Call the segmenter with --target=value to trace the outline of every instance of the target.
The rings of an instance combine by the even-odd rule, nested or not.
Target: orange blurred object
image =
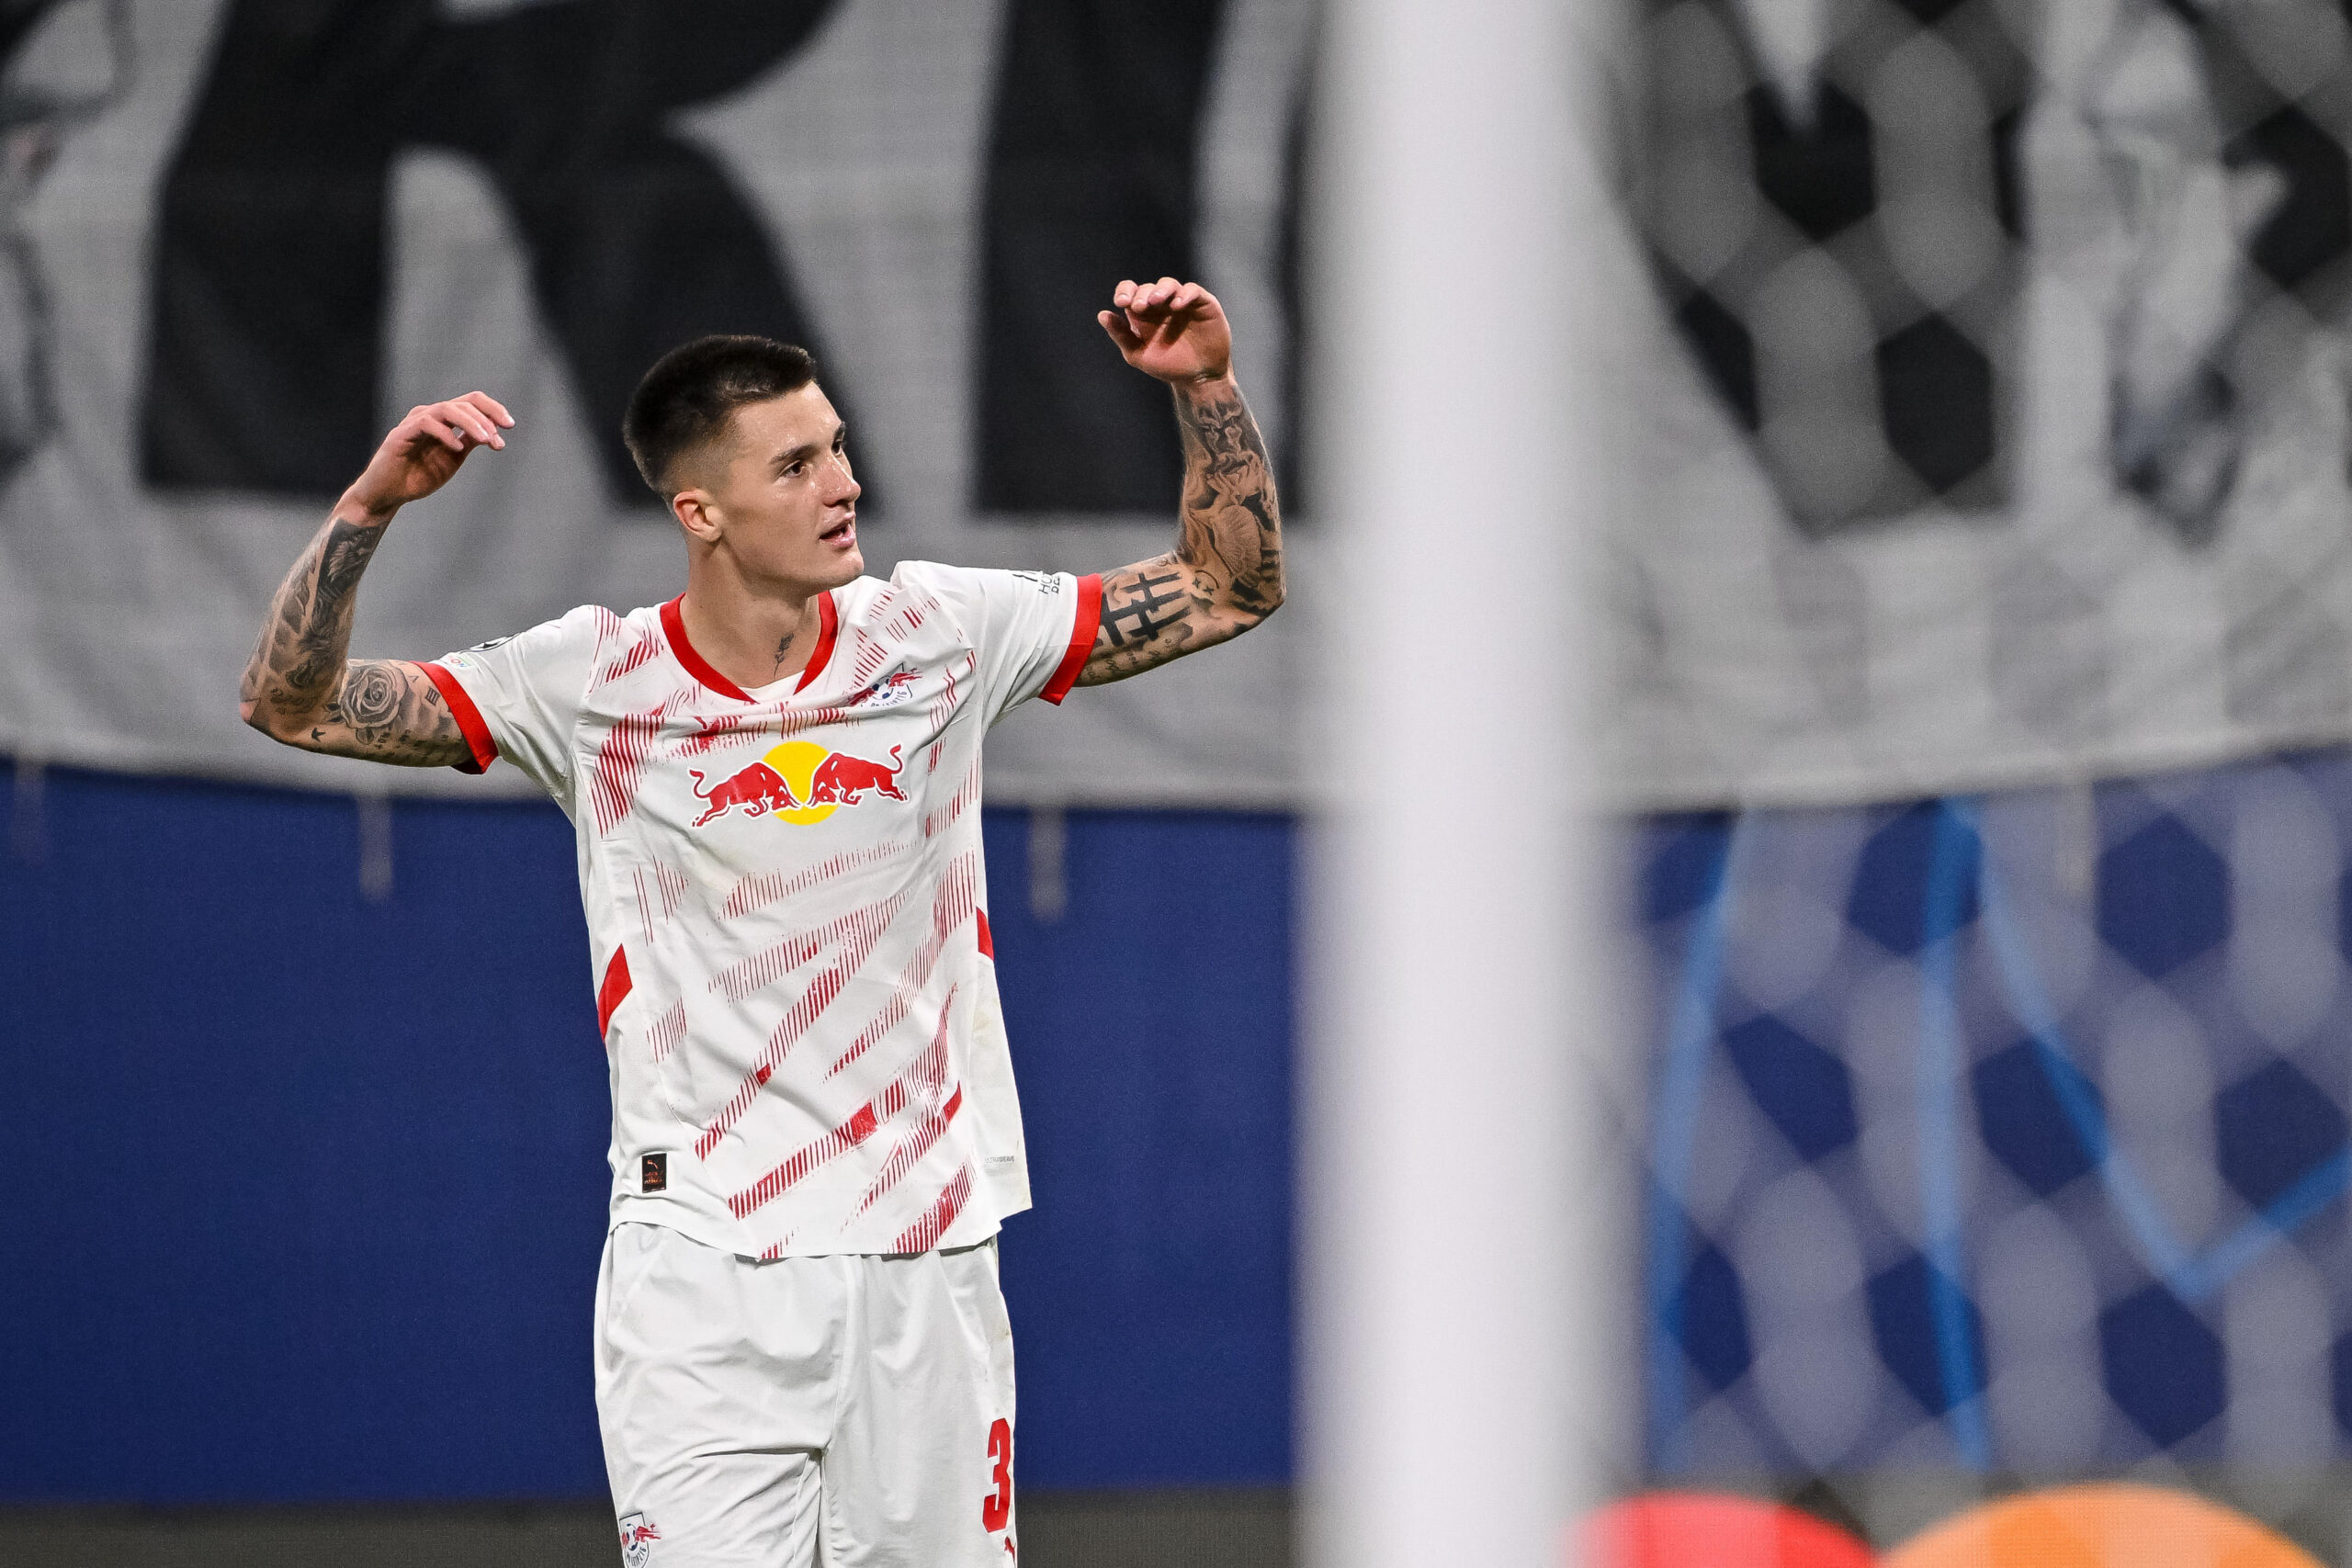
[[[2321,1568],[2319,1562],[2281,1536],[2231,1510],[2182,1493],[2143,1486],[2110,1483],[2076,1486],[2021,1495],[1972,1509],[1884,1554],[1884,1568]]]

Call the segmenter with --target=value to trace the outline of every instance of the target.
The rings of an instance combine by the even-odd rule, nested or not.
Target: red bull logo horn
[[[830,750],[808,740],[790,740],[769,750],[762,760],[705,786],[706,774],[691,769],[695,795],[706,807],[692,826],[700,828],[739,807],[752,818],[772,816],[784,822],[804,825],[824,820],[841,807],[859,805],[869,794],[901,801],[908,799],[896,782],[902,769],[900,745],[890,748],[890,764]]]

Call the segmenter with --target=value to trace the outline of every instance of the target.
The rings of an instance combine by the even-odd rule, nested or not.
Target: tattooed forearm
[[[259,655],[284,652],[270,698],[279,712],[297,716],[314,711],[341,677],[356,602],[356,585],[386,530],[381,526],[364,526],[334,517],[281,589]],[[306,589],[298,606],[288,595],[300,579]],[[249,665],[247,681],[254,679],[254,668]]]
[[[366,526],[332,516],[289,571],[275,595],[256,649],[244,672],[241,694],[249,722],[259,724],[263,705],[277,715],[297,719],[320,712],[341,681],[358,581],[385,532],[381,526]]]
[[[1239,389],[1228,379],[1176,389],[1176,410],[1186,458],[1179,540],[1172,553],[1104,575],[1101,628],[1080,682],[1091,684],[1117,680],[1241,634],[1274,612],[1284,597],[1280,506],[1262,437]]]
[[[241,686],[241,709],[247,722],[273,738],[307,750],[419,766],[465,761],[469,752],[454,716],[420,666],[401,661],[346,660],[358,582],[383,536],[385,527],[334,516],[320,531],[278,589]]]

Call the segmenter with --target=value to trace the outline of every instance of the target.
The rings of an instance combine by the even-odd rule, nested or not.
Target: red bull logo
[[[691,769],[695,795],[706,807],[692,826],[701,827],[741,807],[750,817],[773,816],[786,822],[804,825],[822,821],[841,807],[859,805],[869,794],[901,801],[908,799],[898,784],[902,747],[891,747],[889,765],[832,750],[810,741],[793,739],[773,749],[761,760],[705,787],[706,774]]]

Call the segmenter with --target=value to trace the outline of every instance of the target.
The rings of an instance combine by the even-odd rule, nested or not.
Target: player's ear
[[[715,498],[699,487],[678,491],[671,498],[671,507],[673,516],[688,536],[706,544],[717,544],[722,531],[715,513]]]

